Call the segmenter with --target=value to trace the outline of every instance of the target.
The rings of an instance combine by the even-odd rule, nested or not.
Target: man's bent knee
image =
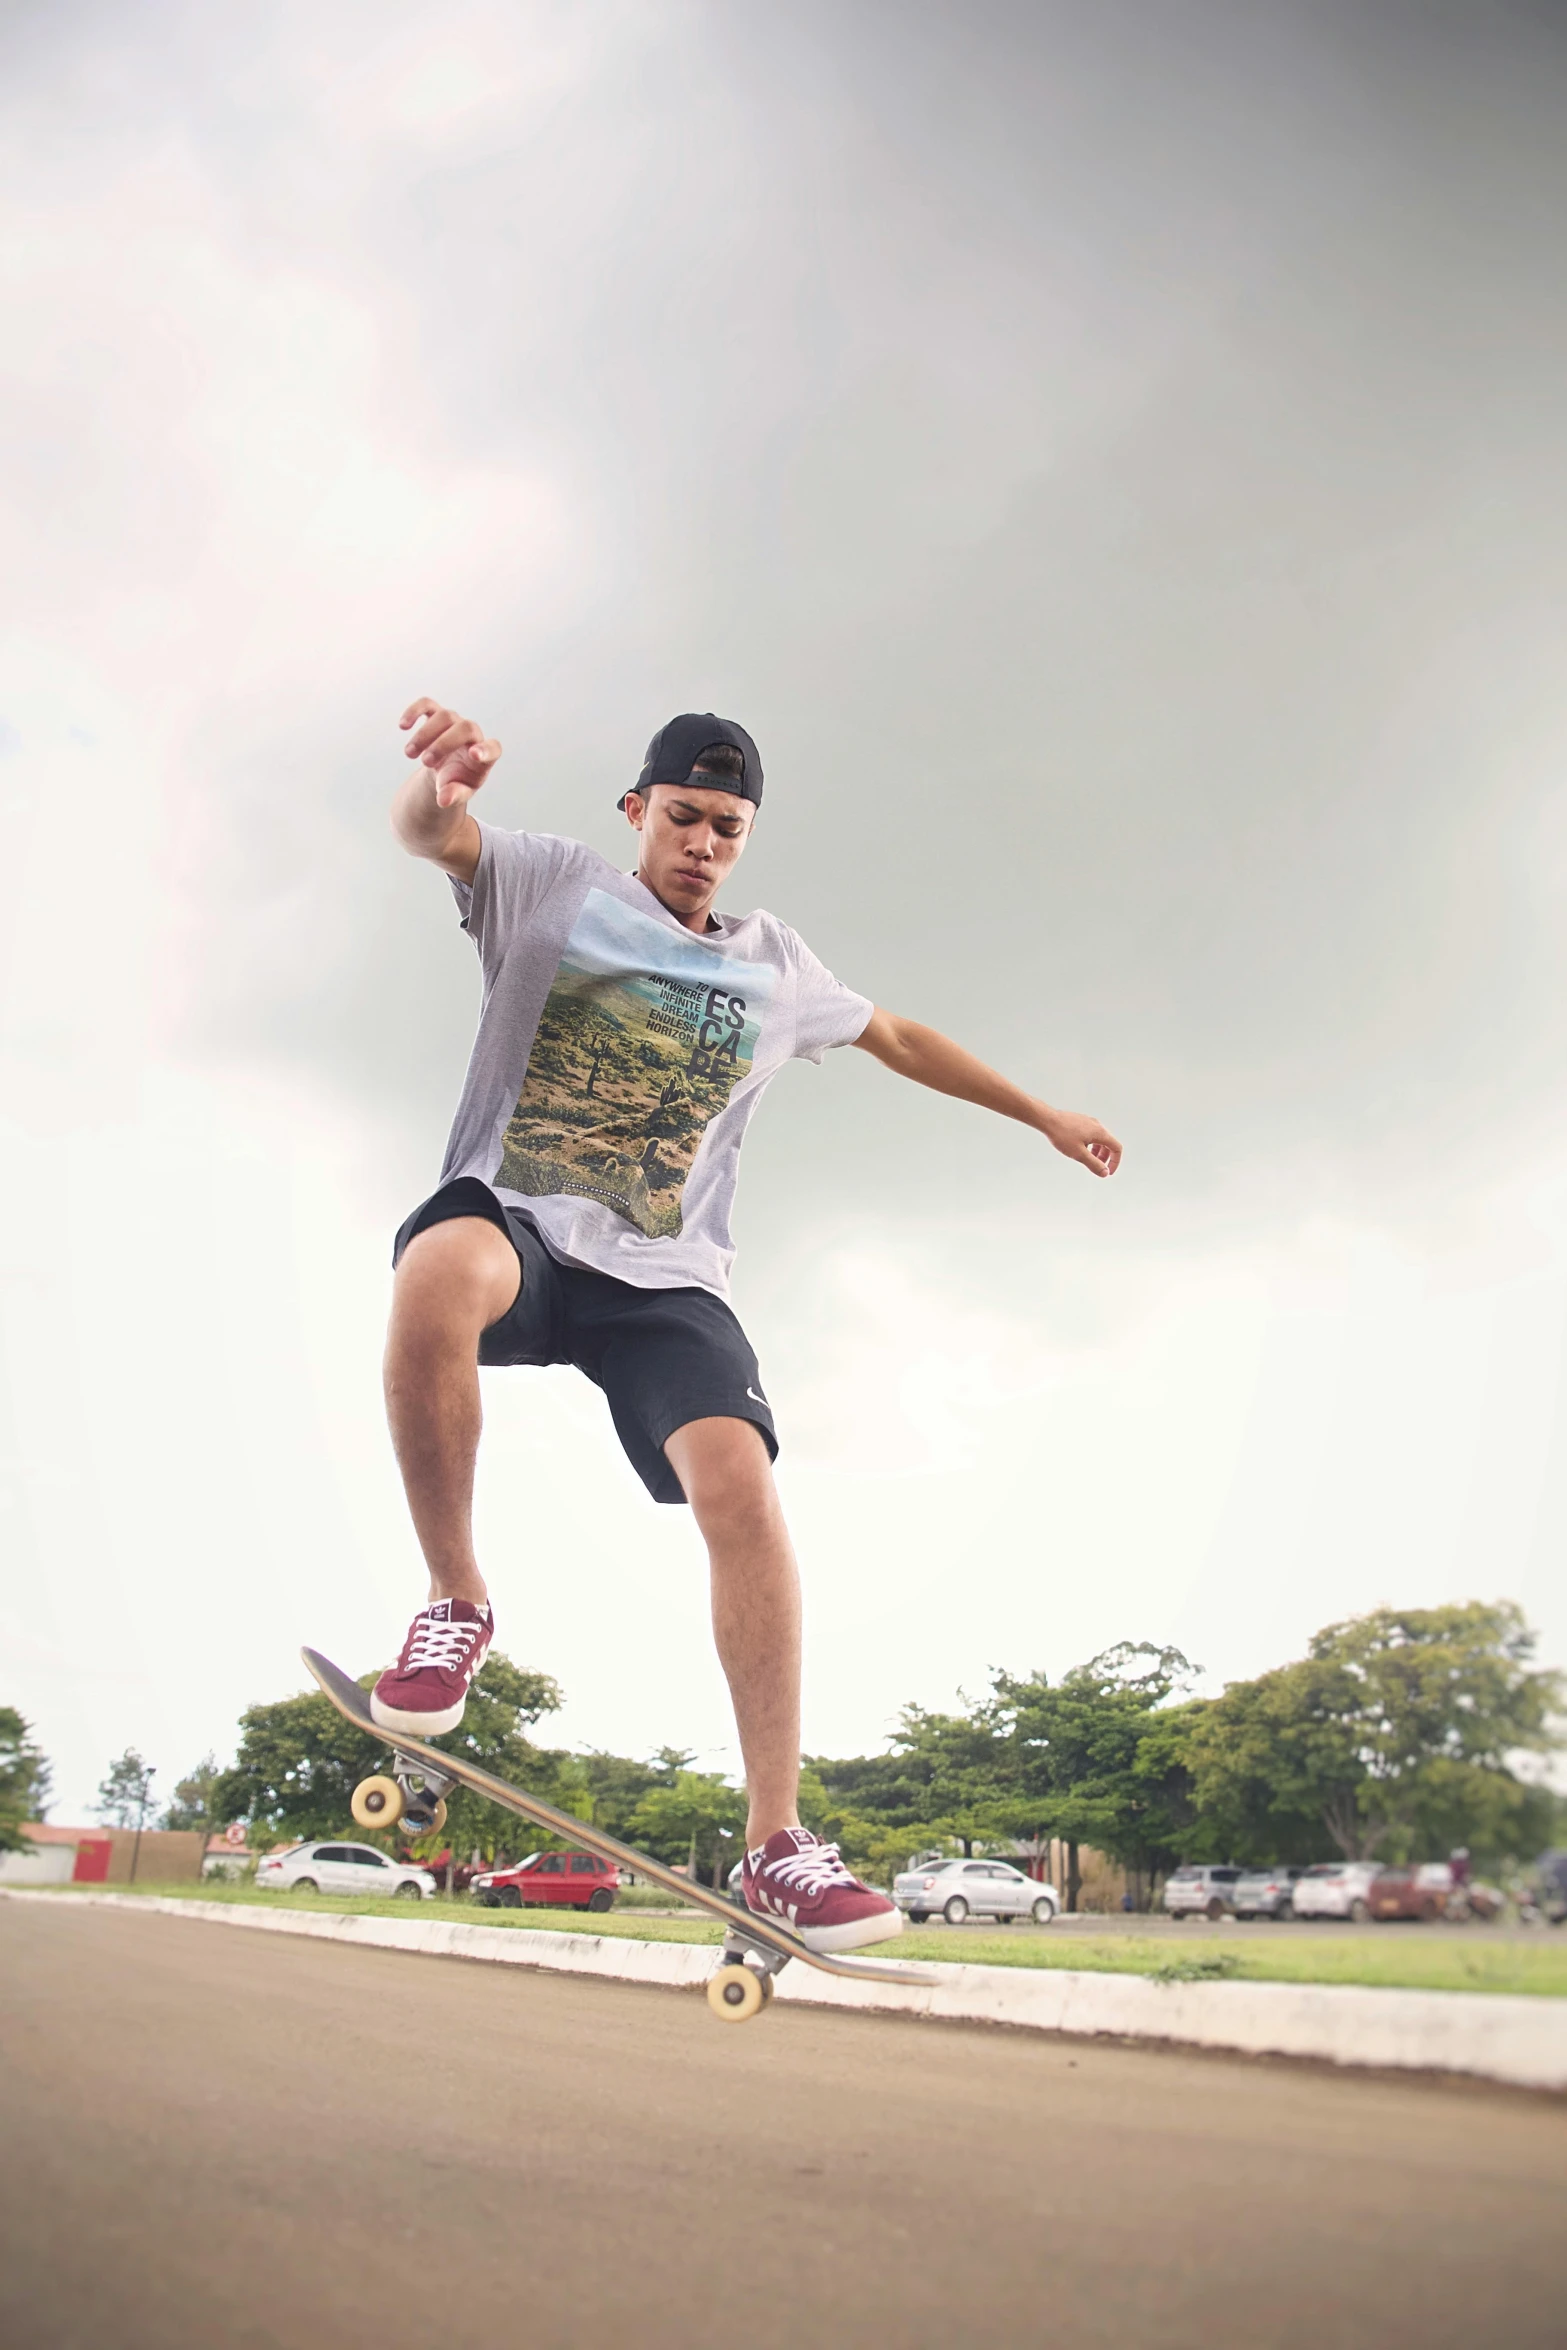
[[[714,1416],[686,1423],[668,1437],[663,1448],[691,1505],[699,1511],[717,1506],[772,1508],[775,1497],[771,1457],[763,1433],[754,1422],[736,1417]]]
[[[522,1285],[522,1264],[513,1243],[486,1217],[464,1217],[444,1220],[417,1233],[405,1248],[394,1278],[393,1329],[409,1324],[444,1327],[477,1334],[504,1316],[515,1302]]]

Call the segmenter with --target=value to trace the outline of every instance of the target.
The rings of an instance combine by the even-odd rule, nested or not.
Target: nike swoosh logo
[[[766,1407],[770,1409],[766,1398],[748,1385],[746,1390],[747,1396]]]

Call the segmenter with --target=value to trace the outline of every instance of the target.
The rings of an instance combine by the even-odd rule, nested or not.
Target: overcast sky
[[[757,735],[768,804],[725,904],[771,906],[854,988],[950,1031],[1037,1091],[1106,1118],[1128,1150],[1114,1184],[1096,1184],[1023,1131],[901,1085],[855,1052],[783,1074],[747,1145],[736,1294],[777,1406],[808,1595],[808,1745],[874,1748],[906,1700],[947,1705],[997,1665],[1058,1671],[1125,1637],[1177,1642],[1218,1686],[1297,1654],[1317,1625],[1376,1604],[1515,1595],[1567,1664],[1567,1126],[1562,1105],[1567,383],[1567,25],[1556,8],[1392,0],[1054,0],[337,5],[11,8],[0,88],[5,313],[3,752],[5,1463],[0,1695],[35,1719],[71,1820],[129,1740],[172,1782],[256,1700],[296,1689],[302,1640],[362,1671],[392,1653],[422,1586],[380,1414],[389,1234],[434,1181],[477,1007],[477,966],[440,877],[401,858],[385,826],[403,704],[428,691],[477,716],[507,747],[480,813],[632,854],[615,801],[672,711],[714,707]],[[480,1537],[504,1649],[564,1683],[566,1740],[735,1761],[693,1527],[645,1499],[585,1381],[488,1373]]]

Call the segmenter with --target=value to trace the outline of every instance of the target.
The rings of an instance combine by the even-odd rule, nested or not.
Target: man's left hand
[[[1042,1130],[1059,1152],[1085,1166],[1097,1177],[1107,1177],[1116,1171],[1122,1155],[1122,1145],[1101,1122],[1086,1114],[1051,1110],[1042,1122]]]

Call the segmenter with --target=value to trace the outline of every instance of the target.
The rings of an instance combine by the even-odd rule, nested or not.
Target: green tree
[[[192,1771],[176,1783],[173,1795],[163,1814],[162,1825],[167,1830],[195,1831],[209,1836],[221,1823],[213,1807],[213,1793],[221,1773],[215,1754],[209,1752],[194,1767]]]
[[[689,1751],[665,1747],[645,1762],[595,1749],[569,1759],[586,1790],[590,1810],[561,1793],[561,1806],[624,1841],[632,1840],[631,1822],[641,1801],[653,1788],[673,1786],[678,1771],[688,1768],[694,1758]]]
[[[100,1817],[123,1830],[134,1830],[135,1838],[129,1868],[129,1880],[134,1882],[138,1874],[142,1835],[152,1803],[152,1783],[157,1771],[131,1746],[114,1762],[99,1789],[95,1807]]]
[[[912,1705],[905,1708],[890,1743],[893,1755],[902,1765],[906,1784],[917,1791],[913,1824],[928,1827],[935,1836],[955,1839],[966,1856],[979,1844],[1007,1835],[1011,1803],[1017,1792],[1012,1755],[984,1709],[958,1714],[934,1712]]]
[[[912,1704],[904,1709],[886,1755],[838,1759],[811,1757],[807,1766],[816,1795],[811,1824],[841,1842],[846,1856],[873,1859],[882,1867],[900,1864],[912,1849],[935,1842],[957,1841],[967,1854],[980,1844],[1009,1836],[1008,1807],[1015,1790],[1010,1754],[984,1712],[941,1713]]]
[[[214,1782],[211,1803],[217,1820],[245,1819],[254,1832],[301,1839],[348,1831],[353,1787],[362,1778],[385,1767],[388,1739],[356,1729],[319,1691],[250,1707],[242,1717],[237,1761]],[[430,1743],[463,1756],[518,1785],[550,1795],[555,1763],[528,1740],[525,1731],[562,1701],[552,1677],[522,1668],[494,1649],[470,1688],[462,1725]],[[458,1853],[495,1837],[499,1823],[514,1816],[459,1787],[448,1800],[449,1818],[440,1842]]]
[[[1195,1670],[1178,1649],[1124,1642],[1051,1682],[1046,1674],[994,1674],[987,1719],[1011,1749],[1010,1794],[1005,1810],[1016,1834],[1037,1842],[1051,1835],[1068,1843],[1067,1907],[1076,1910],[1079,1849],[1085,1842],[1135,1870],[1152,1872],[1171,1863],[1174,1842],[1190,1816],[1184,1763],[1160,1711]]]
[[[29,1849],[29,1840],[23,1832],[23,1822],[42,1821],[48,1808],[52,1778],[51,1767],[33,1738],[32,1727],[16,1709],[0,1705],[0,1851]]]
[[[431,1743],[463,1756],[522,1789],[533,1788],[553,1802],[563,1800],[557,1786],[559,1757],[543,1751],[526,1734],[546,1714],[560,1709],[560,1688],[551,1676],[518,1665],[492,1651],[471,1687],[462,1725]],[[447,1797],[448,1815],[444,1830],[418,1848],[427,1859],[444,1844],[458,1857],[483,1847],[487,1839],[515,1837],[520,1827],[516,1815],[459,1786]]]
[[[1146,1811],[1131,1814],[1139,1834],[1125,1851],[1118,1847],[1114,1856],[1132,1869],[1157,1878],[1186,1858],[1221,1859],[1222,1849],[1193,1843],[1204,1835],[1195,1800],[1188,1748],[1192,1726],[1210,1701],[1189,1699],[1157,1707],[1149,1714],[1139,1739],[1132,1772],[1142,1791]]]
[[[912,1850],[932,1841],[931,1835],[865,1810],[836,1787],[830,1787],[822,1775],[824,1766],[831,1773],[837,1766],[806,1759],[802,1763],[798,1799],[801,1820],[823,1839],[837,1844],[850,1867],[873,1881],[883,1880],[905,1864]]]
[[[629,1823],[632,1842],[667,1863],[685,1862],[694,1877],[699,1870],[715,1888],[721,1888],[739,1852],[748,1809],[745,1793],[719,1774],[698,1773],[684,1768],[677,1771],[671,1783],[652,1786],[639,1801]]]
[[[156,1771],[134,1747],[129,1747],[111,1766],[99,1789],[94,1808],[101,1819],[124,1830],[143,1830],[152,1800],[152,1784]]]
[[[1547,1813],[1547,1799],[1514,1768],[1518,1756],[1560,1748],[1563,1677],[1532,1665],[1536,1639],[1515,1603],[1473,1603],[1422,1610],[1383,1609],[1325,1628],[1312,1638],[1306,1658],[1235,1685],[1193,1719],[1185,1750],[1198,1812],[1209,1829],[1221,1829],[1241,1857],[1306,1857],[1327,1839],[1346,1857],[1410,1858],[1465,1842],[1484,1859],[1499,1860],[1527,1853]]]

